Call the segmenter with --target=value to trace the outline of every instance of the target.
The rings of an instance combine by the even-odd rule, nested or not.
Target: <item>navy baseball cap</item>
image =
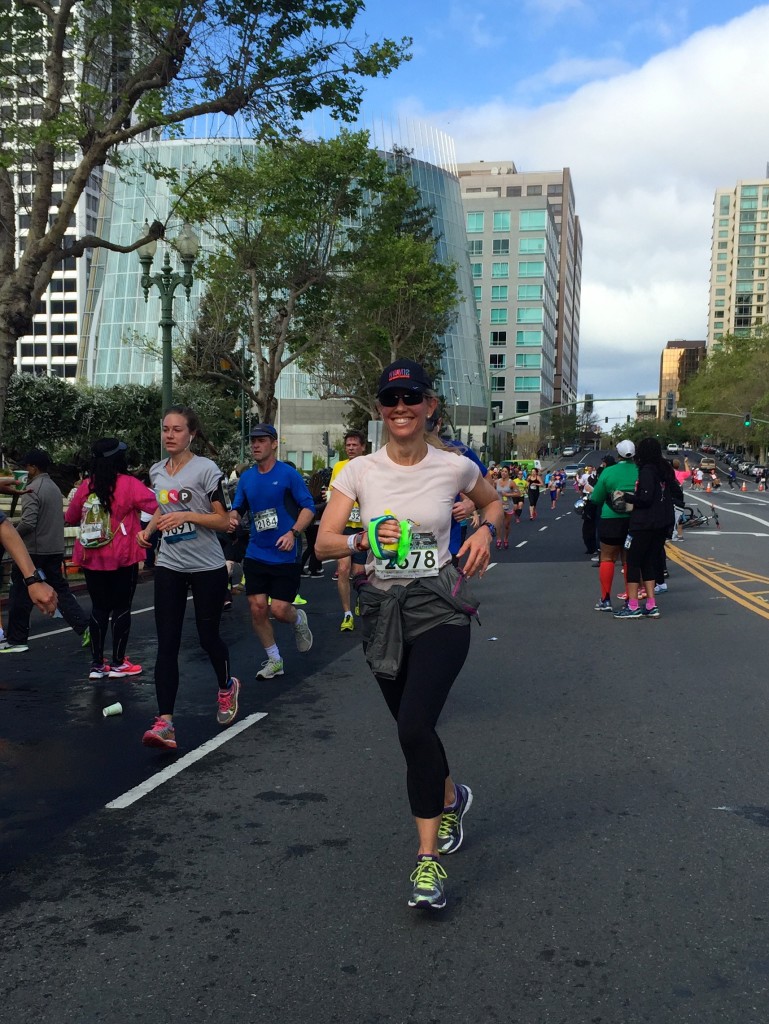
[[[251,438],[269,437],[277,441],[277,433],[275,428],[272,424],[261,423],[253,426],[250,431],[249,436]]]
[[[389,389],[402,389],[424,393],[433,389],[433,381],[421,365],[409,359],[400,359],[386,367],[380,377],[377,392],[378,396]]]

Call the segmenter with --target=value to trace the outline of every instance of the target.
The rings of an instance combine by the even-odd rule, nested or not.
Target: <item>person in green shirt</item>
[[[617,445],[618,460],[615,465],[606,467],[599,476],[588,500],[596,505],[600,516],[598,533],[600,544],[599,579],[600,597],[594,610],[612,612],[611,594],[614,578],[616,561],[620,559],[625,573],[625,543],[628,533],[629,511],[616,511],[611,504],[612,493],[616,491],[633,492],[638,478],[638,469],[634,461],[635,444],[626,438]]]

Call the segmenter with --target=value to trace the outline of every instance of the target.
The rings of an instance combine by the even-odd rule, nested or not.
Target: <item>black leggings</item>
[[[627,551],[627,580],[631,583],[638,583],[657,580],[663,563],[664,553],[664,546],[667,533],[667,529],[650,529],[644,530],[630,531],[631,543]]]
[[[111,615],[112,621],[112,666],[122,665],[125,658],[131,623],[131,607],[138,577],[138,563],[110,570],[95,570],[84,568],[85,581],[92,604],[89,624],[93,662],[100,664],[104,662],[104,651]]]
[[[437,722],[451,688],[465,661],[470,645],[470,623],[466,625],[440,625],[422,634],[405,647],[403,661],[398,676],[393,680],[376,677],[382,693],[398,727],[398,737],[407,763],[407,789],[413,816],[426,819],[438,817],[444,809],[444,783],[450,772],[443,746],[435,730]]]
[[[318,572],[323,570],[323,564],[317,557],[315,553],[315,544],[320,524],[314,523],[307,527],[305,531],[306,547],[301,560],[302,570],[309,564],[309,568],[310,572]]]
[[[157,566],[154,576],[154,598],[158,648],[155,669],[155,682],[159,715],[172,715],[179,683],[178,657],[189,587],[192,591],[196,625],[201,646],[210,659],[220,689],[225,688],[230,677],[228,648],[219,635],[219,627],[227,585],[227,568],[223,566],[213,570],[186,573]]]

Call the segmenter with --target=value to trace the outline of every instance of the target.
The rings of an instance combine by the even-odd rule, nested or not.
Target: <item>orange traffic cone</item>
[[[764,491],[764,483],[763,479],[759,479],[758,490],[760,491]]]
[[[747,485],[745,481],[744,480],[741,486],[741,491],[743,492],[747,492]]]
[[[706,488],[706,493],[712,493],[712,487],[710,482],[708,481]]]

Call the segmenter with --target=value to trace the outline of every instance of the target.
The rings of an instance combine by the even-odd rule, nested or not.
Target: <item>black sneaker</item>
[[[409,878],[414,884],[412,894],[408,901],[408,906],[412,907],[432,909],[443,909],[446,904],[446,899],[443,881],[448,876],[437,858],[427,855],[418,857],[417,866]]]
[[[463,828],[462,821],[465,814],[472,804],[473,798],[472,792],[468,786],[457,783],[455,785],[457,796],[457,804],[455,809],[443,812],[438,833],[438,850],[443,855],[448,855],[457,851],[461,846],[463,839]]]

